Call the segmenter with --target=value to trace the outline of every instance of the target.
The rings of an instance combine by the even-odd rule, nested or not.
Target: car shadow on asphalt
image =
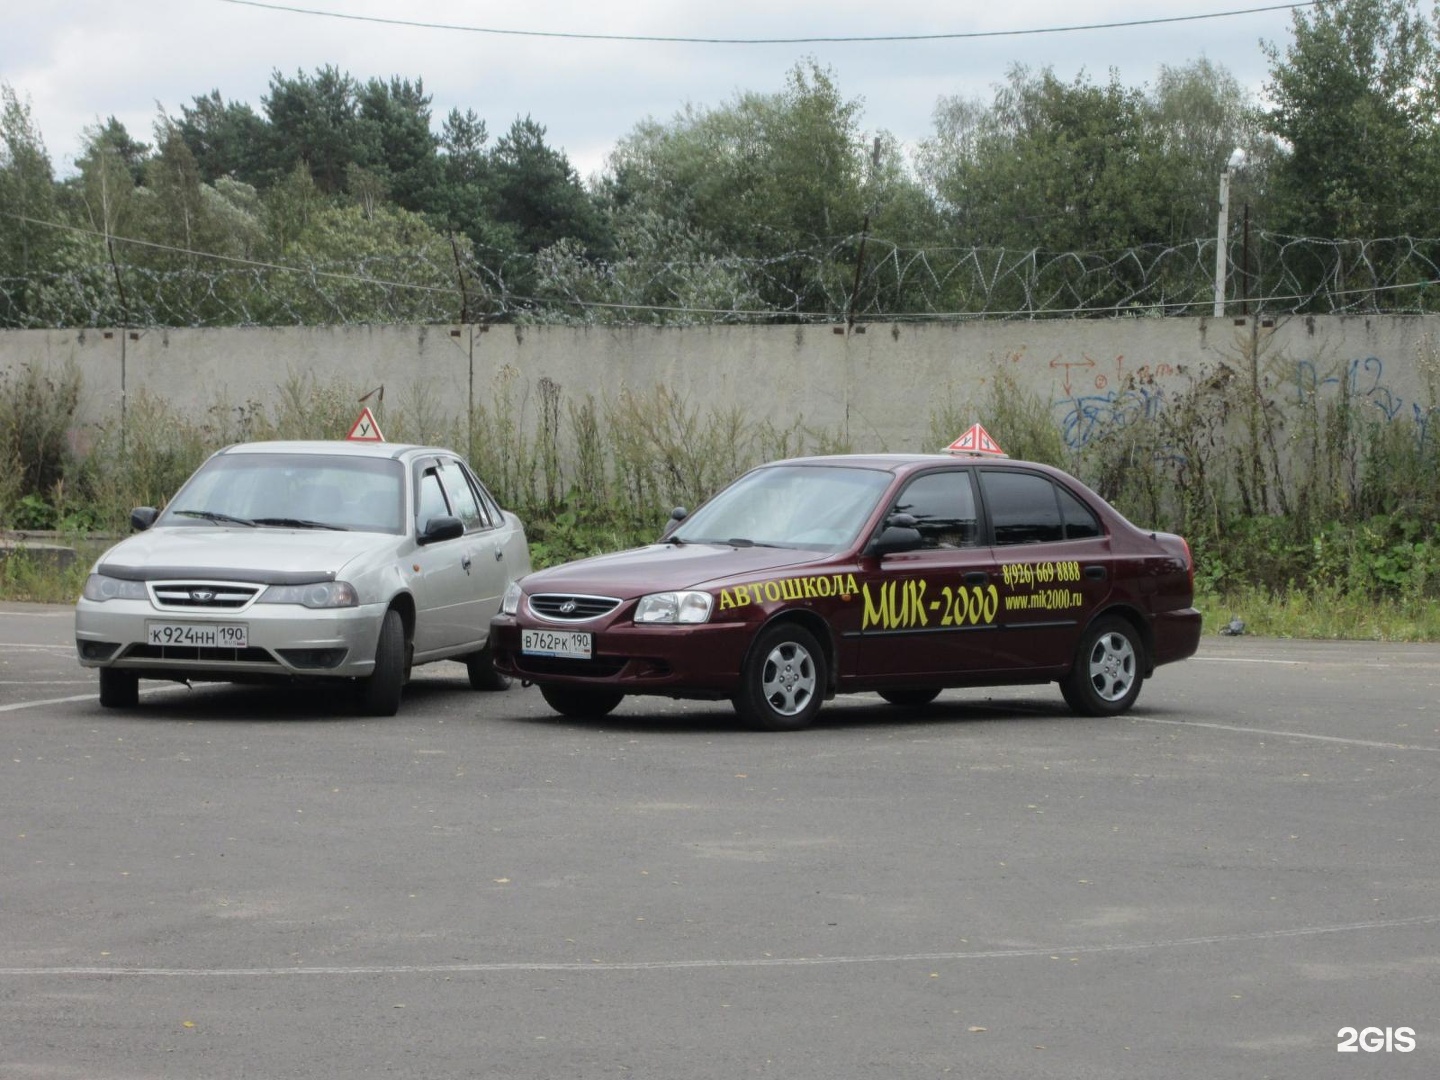
[[[1080,717],[1072,713],[1057,692],[1053,703],[1042,696],[968,698],[946,694],[924,706],[912,707],[891,705],[870,694],[845,695],[826,703],[806,732],[960,727],[984,723],[1021,723],[1110,724],[1117,718]],[[602,717],[588,718],[568,717],[549,712],[506,715],[498,711],[489,718],[511,723],[581,730],[589,729],[642,734],[709,735],[747,731],[727,701],[679,701],[664,698],[637,696],[625,699],[616,710]],[[1161,715],[1169,710],[1146,708],[1145,715]]]

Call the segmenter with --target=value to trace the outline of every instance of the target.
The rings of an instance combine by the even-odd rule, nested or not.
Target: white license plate
[[[589,632],[575,631],[556,631],[523,629],[522,634],[522,652],[529,655],[589,659],[592,655],[592,636]]]
[[[170,646],[240,648],[248,647],[248,624],[204,624],[146,621],[147,643],[153,646]]]

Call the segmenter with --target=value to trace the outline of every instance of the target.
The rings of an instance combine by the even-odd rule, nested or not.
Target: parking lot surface
[[[5,1080],[458,1077],[843,1078],[1431,1078],[1440,1064],[1440,647],[1206,637],[1196,658],[1158,671],[1130,715],[1094,720],[1071,717],[1054,687],[947,692],[928,709],[904,711],[868,694],[830,702],[809,731],[778,735],[742,731],[728,704],[629,699],[602,721],[560,719],[532,689],[474,693],[457,663],[418,669],[397,718],[359,718],[331,692],[144,683],[137,710],[102,710],[74,655],[69,608],[8,604],[0,608],[0,1068]]]

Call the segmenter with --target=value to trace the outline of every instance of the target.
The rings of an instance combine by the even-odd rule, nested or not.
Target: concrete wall
[[[1051,403],[1057,424],[1073,447],[1116,425],[1141,422],[1193,377],[1222,362],[1248,377],[1252,342],[1261,373],[1285,394],[1336,393],[1344,380],[1353,396],[1388,418],[1430,419],[1440,316],[1327,317],[1254,320],[1228,318],[1019,321],[870,325],[849,335],[826,327],[475,327],[417,326],[221,329],[0,331],[0,374],[29,364],[49,371],[74,363],[84,379],[83,421],[116,417],[124,394],[146,392],[198,417],[215,404],[272,403],[287,383],[308,378],[315,387],[385,388],[390,406],[421,402],[461,420],[475,404],[492,402],[497,379],[508,378],[528,393],[545,377],[558,384],[567,400],[668,387],[694,406],[723,409],[740,405],[750,419],[844,435],[857,450],[926,450],[935,411],[983,401],[997,368]],[[526,416],[534,423],[533,395]]]

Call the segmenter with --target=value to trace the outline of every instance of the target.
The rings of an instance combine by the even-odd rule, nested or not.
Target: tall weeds
[[[0,467],[0,524],[10,528],[126,531],[132,506],[161,506],[209,453],[238,440],[342,438],[365,398],[389,440],[449,444],[467,455],[499,500],[525,518],[537,565],[654,539],[674,506],[694,507],[737,474],[768,459],[854,450],[844,437],[804,425],[749,420],[739,408],[708,408],[665,386],[575,397],[550,378],[531,383],[509,366],[498,371],[480,401],[460,420],[424,386],[385,392],[352,385],[318,385],[308,375],[290,378],[269,403],[216,401],[199,416],[188,415],[155,394],[132,395],[122,433],[117,417],[84,429],[74,422],[82,389],[74,370],[11,372],[0,396]],[[1282,358],[1263,355],[1263,342],[1253,339],[1224,361],[1190,377],[1179,390],[1137,374],[1117,390],[1113,412],[1077,440],[1050,402],[1023,388],[1005,367],[997,367],[974,398],[935,401],[923,450],[938,450],[979,419],[1014,458],[1053,463],[1076,474],[1139,524],[1186,534],[1197,556],[1197,580],[1206,591],[1326,589],[1348,596],[1390,596],[1413,604],[1440,594],[1440,352],[1428,344],[1419,357],[1429,396],[1401,415],[1387,415],[1356,393],[1343,365],[1316,373],[1314,387],[1298,386]]]

